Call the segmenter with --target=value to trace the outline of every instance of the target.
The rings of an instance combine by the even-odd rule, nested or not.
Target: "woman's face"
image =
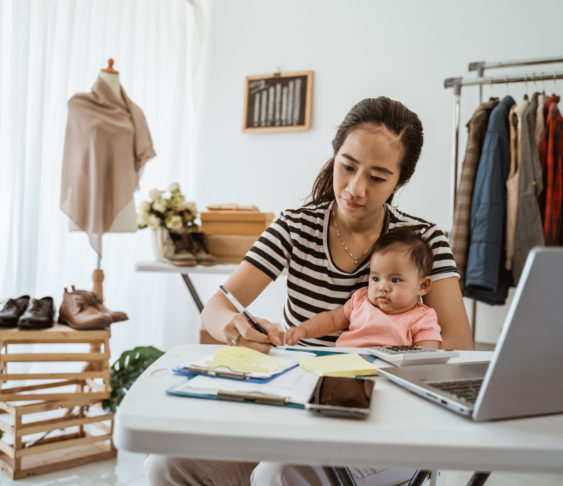
[[[334,192],[339,211],[342,216],[354,219],[362,218],[378,212],[398,185],[400,166],[404,151],[402,145],[397,136],[393,134],[384,126],[370,125],[356,127],[350,132],[335,156],[333,179]]]

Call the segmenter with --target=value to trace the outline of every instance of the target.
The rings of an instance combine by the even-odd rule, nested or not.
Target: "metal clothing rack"
[[[484,75],[486,69],[508,68],[541,65],[557,63],[563,63],[563,56],[554,58],[537,58],[511,61],[487,62],[482,61],[469,63],[468,71],[476,71],[477,78],[451,77],[444,80],[444,88],[453,88],[454,96],[454,120],[452,138],[452,173],[450,207],[451,211],[451,228],[453,228],[454,220],[454,213],[457,194],[458,172],[459,161],[458,157],[459,147],[461,92],[463,86],[479,86],[479,104],[483,103],[483,86],[497,84],[525,83],[529,82],[557,80],[563,79],[563,71],[557,71],[546,73],[542,72],[522,73],[508,76],[486,77]],[[473,339],[475,341],[476,319],[476,300],[473,300],[471,323]]]

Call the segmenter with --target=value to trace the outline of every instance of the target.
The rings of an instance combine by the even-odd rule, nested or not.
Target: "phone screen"
[[[365,418],[369,414],[372,394],[375,380],[366,378],[332,377],[320,377],[308,403],[307,408],[312,411],[321,414],[342,416],[360,418]]]

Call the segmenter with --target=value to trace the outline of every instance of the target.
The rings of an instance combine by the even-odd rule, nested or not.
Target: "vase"
[[[166,238],[168,232],[166,228],[162,226],[157,227],[152,229],[152,241],[155,258],[158,261],[164,262],[165,260],[164,256],[165,250]]]

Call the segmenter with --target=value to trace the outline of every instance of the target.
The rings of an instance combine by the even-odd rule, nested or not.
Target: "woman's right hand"
[[[251,325],[243,314],[238,313],[233,315],[224,327],[224,332],[228,345],[245,346],[267,354],[272,344],[278,346],[283,345],[283,331],[281,325],[272,323],[266,319],[256,318],[259,324],[267,331],[267,335],[258,331]]]

